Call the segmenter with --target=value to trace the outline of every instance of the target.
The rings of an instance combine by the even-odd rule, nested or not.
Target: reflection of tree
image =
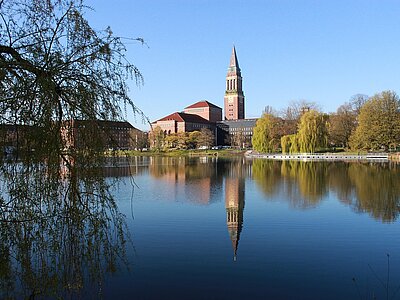
[[[76,160],[67,157],[62,166],[56,160],[13,162],[4,164],[1,170],[2,186],[2,196],[0,204],[1,217],[0,238],[0,298],[25,298],[37,296],[55,298],[76,297],[93,290],[101,296],[102,283],[106,272],[116,272],[118,261],[123,260],[125,240],[124,219],[118,211],[115,201],[109,194],[109,187],[102,176],[102,170],[92,166],[99,166],[101,161],[87,161],[83,164]]]
[[[357,210],[369,212],[374,218],[384,221],[392,221],[396,219],[400,210],[400,173],[397,165],[393,164],[393,165],[386,164],[382,165],[378,164],[371,165],[363,164],[354,164],[349,167],[349,176],[354,187],[356,196],[358,201],[355,206]]]
[[[351,204],[355,202],[354,191],[352,183],[349,176],[349,169],[352,164],[341,162],[336,162],[329,165],[328,173],[329,175],[329,185],[332,190],[336,193],[338,200],[346,204]]]
[[[323,163],[308,162],[298,161],[290,161],[290,169],[292,169],[291,174],[295,173],[298,186],[300,194],[304,197],[304,202],[301,203],[302,197],[297,198],[300,201],[295,201],[292,203],[296,206],[306,208],[304,207],[314,206],[318,204],[327,192],[327,181],[328,175],[327,168],[327,164]]]
[[[281,172],[280,168],[281,162],[272,160],[254,160],[253,163],[253,177],[254,179],[265,194],[269,196],[273,196],[277,191],[277,189],[282,179],[281,176]]]
[[[310,162],[294,161],[279,161],[255,160],[253,163],[253,178],[259,185],[264,193],[271,197],[281,191],[284,182],[284,190],[286,199],[295,207],[304,208],[317,205],[327,191],[326,181],[327,175],[326,164],[323,165]]]
[[[396,164],[378,164],[331,162],[276,161],[270,160],[254,160],[253,165],[253,178],[265,194],[270,198],[276,195],[280,192],[284,192],[284,196],[294,207],[305,208],[317,205],[329,190],[335,192],[340,201],[353,207],[360,212],[370,212],[374,218],[384,221],[392,221],[396,219],[400,210],[400,173]]]

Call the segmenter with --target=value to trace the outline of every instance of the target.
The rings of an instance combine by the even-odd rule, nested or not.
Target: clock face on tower
[[[233,98],[228,98],[228,103],[233,103]]]

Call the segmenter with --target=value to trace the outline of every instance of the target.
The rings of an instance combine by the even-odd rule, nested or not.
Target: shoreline
[[[342,153],[344,154],[332,153],[307,153],[285,154],[276,153],[268,154],[262,154],[249,152],[245,154],[245,158],[257,158],[273,160],[288,160],[311,161],[367,161],[388,162],[394,160],[392,155],[385,153],[363,154],[350,154]],[[394,156],[398,158],[398,154]]]

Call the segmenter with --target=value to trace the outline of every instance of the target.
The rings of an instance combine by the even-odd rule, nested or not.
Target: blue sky
[[[223,108],[225,78],[233,44],[235,45],[242,74],[246,105],[246,117],[259,117],[267,104],[278,110],[288,107],[291,101],[306,100],[318,103],[324,112],[332,112],[356,94],[360,93],[370,95],[389,89],[400,93],[400,0],[350,0],[320,1],[258,0],[132,0],[97,1],[86,1],[95,11],[87,13],[87,17],[95,29],[103,29],[110,25],[115,35],[132,38],[143,37],[149,46],[143,46],[138,43],[128,42],[128,57],[141,71],[145,79],[144,86],[137,87],[132,81],[130,93],[135,103],[152,121],[179,110],[199,100],[207,100]],[[141,129],[149,128],[139,120],[128,113],[127,119]]]

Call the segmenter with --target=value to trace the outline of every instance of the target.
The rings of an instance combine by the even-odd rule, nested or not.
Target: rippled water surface
[[[400,232],[398,217],[400,209],[400,165],[385,163],[367,163],[275,161],[245,159],[145,157],[133,159],[127,166],[108,170],[108,175],[123,177],[114,191],[121,212],[125,215],[132,242],[127,244],[126,253],[129,269],[123,268],[105,282],[104,298],[147,299],[373,299],[400,299]]]

